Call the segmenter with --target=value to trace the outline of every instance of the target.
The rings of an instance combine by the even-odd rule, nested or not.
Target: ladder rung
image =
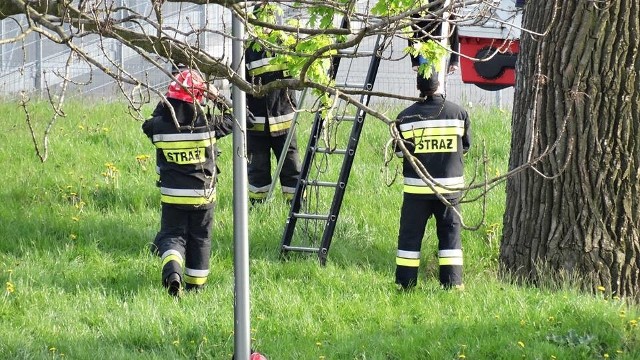
[[[329,215],[317,214],[296,213],[294,213],[292,214],[292,215],[297,218],[307,219],[318,220],[327,220],[329,219]]]
[[[341,117],[335,117],[334,119],[341,121],[354,121],[356,120],[356,116],[343,116]]]
[[[316,150],[315,151],[319,153],[336,154],[346,154],[348,150],[344,149],[338,149],[320,148],[316,148]]]
[[[337,187],[338,185],[339,184],[334,182],[330,182],[313,180],[312,181],[308,181],[304,182],[308,185],[315,186],[334,187]]]
[[[346,49],[342,49],[338,50],[338,54],[342,55],[346,55],[358,57],[364,57],[373,56],[375,52],[371,51],[359,51],[358,49],[348,48]]]
[[[361,89],[365,89],[365,85],[367,84],[359,83],[343,83],[341,84],[336,84],[336,87],[341,88]]]
[[[283,250],[292,251],[296,251],[309,252],[316,253],[320,251],[320,249],[319,248],[305,247],[293,246],[283,245],[282,248]]]

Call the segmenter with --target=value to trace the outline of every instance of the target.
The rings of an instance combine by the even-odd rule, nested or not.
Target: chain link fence
[[[71,53],[66,46],[57,44],[32,33],[19,41],[0,45],[0,97],[8,98],[23,92],[35,95],[55,94],[61,89],[65,79],[68,90],[67,97],[93,98],[109,100],[122,97],[122,91],[131,92],[135,87],[131,85],[122,87],[113,78],[78,56]],[[203,5],[166,3],[162,6],[165,26],[176,28],[175,37],[188,42],[217,58],[230,63],[231,45],[230,37],[231,25],[231,14],[219,5]],[[141,82],[161,91],[169,82],[168,76],[156,68],[152,62],[159,63],[169,69],[169,61],[153,54],[147,54],[148,60],[132,49],[126,47],[116,40],[102,38],[97,35],[73,40],[78,41],[87,54],[112,71],[130,79]],[[373,91],[408,96],[416,96],[416,73],[412,70],[408,57],[402,51],[407,45],[407,40],[396,36],[387,43],[383,60],[380,65]],[[472,85],[462,83],[459,71],[447,77],[445,89],[447,98],[466,107],[498,107],[511,110],[513,101],[513,87],[497,91],[486,91]],[[351,77],[363,77],[359,73],[367,71],[369,58],[364,57],[351,60],[346,66],[342,64],[336,82],[348,82]],[[20,35],[20,27],[26,25],[25,17],[18,16],[0,21],[0,38],[7,39]],[[133,12],[149,16],[153,15],[150,1],[131,0],[125,5]],[[370,102],[394,105],[406,105],[410,101],[387,98],[374,98]],[[212,31],[186,37],[182,33],[204,25]],[[375,39],[366,37],[360,46],[363,51],[372,49]],[[228,93],[228,84],[221,78],[218,84]],[[115,15],[123,17],[129,15],[123,12]],[[125,0],[114,0],[124,5]]]

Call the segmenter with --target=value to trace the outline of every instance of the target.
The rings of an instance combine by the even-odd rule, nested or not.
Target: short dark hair
[[[438,79],[439,75],[436,71],[432,71],[432,75],[428,78],[424,78],[424,76],[420,74],[417,75],[417,88],[420,92],[421,97],[432,95],[438,90],[440,84]]]

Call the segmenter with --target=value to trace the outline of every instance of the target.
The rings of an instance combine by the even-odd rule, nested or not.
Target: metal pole
[[[234,85],[232,90],[233,98],[233,109],[235,120],[233,132],[233,213],[234,235],[234,271],[235,283],[234,306],[234,352],[236,360],[249,360],[250,352],[250,330],[249,307],[250,302],[249,283],[248,219],[248,192],[246,142],[246,94]],[[234,14],[232,22],[232,68],[240,78],[245,78],[244,43],[244,25]]]
[[[117,42],[116,43],[116,50],[115,48],[117,62],[119,65],[117,70],[119,76],[123,76],[122,75],[124,68],[124,53],[123,46],[124,48],[123,42],[119,41]],[[122,10],[120,10],[120,14],[118,18],[120,21],[128,15]],[[120,0],[118,4],[119,7],[124,8],[125,6],[124,0]]]
[[[35,67],[34,86],[36,91],[39,96],[42,96],[44,87],[43,84],[43,52],[42,47],[43,43],[42,36],[38,33],[35,40],[35,62],[36,66]]]
[[[208,50],[208,31],[201,31],[198,37],[199,49],[204,50],[205,53],[209,53]],[[200,27],[204,29],[208,27],[208,5],[205,5],[200,8]]]
[[[498,109],[502,110],[502,103],[503,95],[502,90],[498,90],[497,92],[496,90],[496,105]]]
[[[6,45],[4,44],[0,44],[0,74],[4,72],[5,62],[4,60],[5,56],[5,49]],[[5,22],[0,20],[0,38],[5,38]]]
[[[446,79],[448,71],[448,64],[449,62],[447,57],[444,57],[436,70],[439,71],[438,76],[439,83],[439,87],[437,92],[441,94],[446,94]],[[440,43],[445,49],[449,49],[449,32],[450,28],[448,23],[450,12],[446,11],[443,14],[443,20],[444,20],[441,24],[441,32],[440,34],[441,38]],[[450,5],[450,0],[445,0],[443,4],[443,9],[447,10]]]

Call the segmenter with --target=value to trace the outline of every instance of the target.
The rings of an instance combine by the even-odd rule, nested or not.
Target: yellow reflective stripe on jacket
[[[415,194],[429,194],[442,193],[440,194],[452,193],[461,191],[464,186],[464,178],[462,177],[440,178],[434,178],[433,187],[434,187],[433,191],[421,178],[415,178],[405,177],[404,182],[404,192]],[[453,188],[454,189],[446,189],[442,186]]]
[[[266,73],[280,71],[284,71],[288,68],[286,64],[277,64],[275,65],[270,65],[255,69],[256,70],[251,70],[249,71],[249,75],[254,76],[258,76]]]
[[[445,136],[449,135],[464,136],[464,128],[455,128],[447,127],[445,128],[417,128],[402,132],[402,137],[405,139],[410,139],[418,137],[431,136]]]
[[[420,259],[409,259],[400,257],[396,257],[396,265],[402,266],[413,267],[419,267],[420,263]]]
[[[269,117],[269,127],[270,131],[275,132],[285,130],[291,128],[293,118],[295,117],[295,111],[290,113],[276,116]],[[253,126],[250,130],[253,131],[264,131],[266,126],[267,118],[260,116],[256,116]]]
[[[249,70],[253,70],[260,67],[270,64],[270,62],[276,57],[266,57],[246,63],[246,68]]]
[[[291,127],[292,121],[290,120],[282,123],[280,123],[270,124],[269,126],[270,130],[274,132],[288,129]]]
[[[456,119],[433,119],[429,120],[423,120],[404,123],[402,122],[399,123],[399,128],[401,132],[408,131],[414,129],[439,128],[457,128],[464,129],[464,120]]]
[[[208,204],[213,203],[216,199],[215,195],[208,198],[192,198],[178,197],[163,195],[161,195],[161,202],[168,204],[183,205],[204,205]]]
[[[275,124],[288,122],[292,121],[295,116],[295,112],[290,112],[290,113],[275,116],[271,116],[269,119],[270,121],[268,122],[272,123],[276,123]]]
[[[270,64],[276,57],[268,57],[250,62],[245,65],[248,70],[248,74],[252,76],[258,76],[268,72],[272,72],[279,71],[288,69],[286,64]]]
[[[258,76],[266,73],[279,71],[283,71],[287,69],[287,65],[285,64],[276,64],[272,65],[268,65],[264,66],[251,70],[247,71],[250,76]]]
[[[183,205],[203,205],[211,203],[216,200],[216,193],[215,188],[211,189],[172,189],[164,187],[161,187],[161,201],[165,203]]]

